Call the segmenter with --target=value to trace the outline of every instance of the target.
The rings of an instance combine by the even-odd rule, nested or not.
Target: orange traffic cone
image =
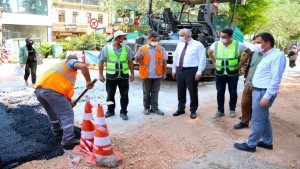
[[[83,116],[82,131],[81,130],[80,146],[79,146],[82,150],[90,152],[93,150],[93,146],[89,143],[93,143],[94,139],[94,133],[95,127],[91,121],[92,119],[93,121],[92,107],[91,103],[88,101],[86,101],[85,108],[85,112]]]
[[[112,146],[111,141],[106,123],[102,106],[99,103],[98,105],[97,112],[97,116],[94,121],[95,127],[96,127],[94,137],[94,141],[93,154],[95,154],[97,156],[107,156],[114,155],[114,152]]]

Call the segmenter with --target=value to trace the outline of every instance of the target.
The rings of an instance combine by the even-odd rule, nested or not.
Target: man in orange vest
[[[64,145],[74,145],[79,144],[80,140],[74,138],[74,113],[72,107],[76,106],[71,99],[74,93],[74,88],[78,69],[80,70],[86,81],[86,89],[92,89],[94,85],[92,84],[88,68],[83,64],[79,62],[77,56],[69,56],[68,59],[54,65],[48,70],[45,73],[38,82],[35,87],[35,93],[38,100],[42,105],[46,111],[48,116],[49,121],[51,124],[51,130],[54,136],[57,136],[63,133],[61,144]]]
[[[168,57],[166,52],[164,48],[158,44],[158,35],[156,31],[151,31],[148,36],[149,43],[141,47],[135,56],[136,62],[139,63],[139,71],[140,77],[143,81],[143,94],[144,114],[149,116],[150,112],[160,115],[164,115],[164,112],[158,109],[158,95],[160,88],[161,80],[166,78],[167,68],[167,63],[166,61]],[[150,108],[151,105],[151,110]]]

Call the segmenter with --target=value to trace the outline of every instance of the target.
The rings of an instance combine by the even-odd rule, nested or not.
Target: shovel
[[[89,89],[85,89],[80,95],[74,102],[75,106],[77,103],[81,98]],[[97,79],[95,79],[90,83],[94,85],[96,83]]]

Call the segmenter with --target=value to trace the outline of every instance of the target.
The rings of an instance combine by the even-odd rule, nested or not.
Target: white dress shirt
[[[196,74],[201,75],[206,65],[206,50],[202,44],[198,41],[191,39],[188,43],[184,58],[183,63],[183,68],[186,67],[198,67],[198,70]],[[179,62],[181,54],[185,45],[185,43],[183,42],[179,42],[176,48],[173,58],[172,72],[175,73],[176,73],[176,67],[179,66]]]
[[[285,69],[286,63],[285,55],[277,49],[275,48],[270,49],[270,50],[263,54],[261,62],[258,65],[253,78],[253,86],[259,88],[263,88],[267,89],[265,94],[263,97],[269,100],[271,97],[277,94],[282,77]]]

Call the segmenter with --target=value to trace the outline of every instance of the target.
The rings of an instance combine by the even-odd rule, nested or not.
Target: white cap
[[[113,36],[115,38],[119,37],[117,36],[127,35],[127,33],[125,33],[122,31],[116,31]]]

